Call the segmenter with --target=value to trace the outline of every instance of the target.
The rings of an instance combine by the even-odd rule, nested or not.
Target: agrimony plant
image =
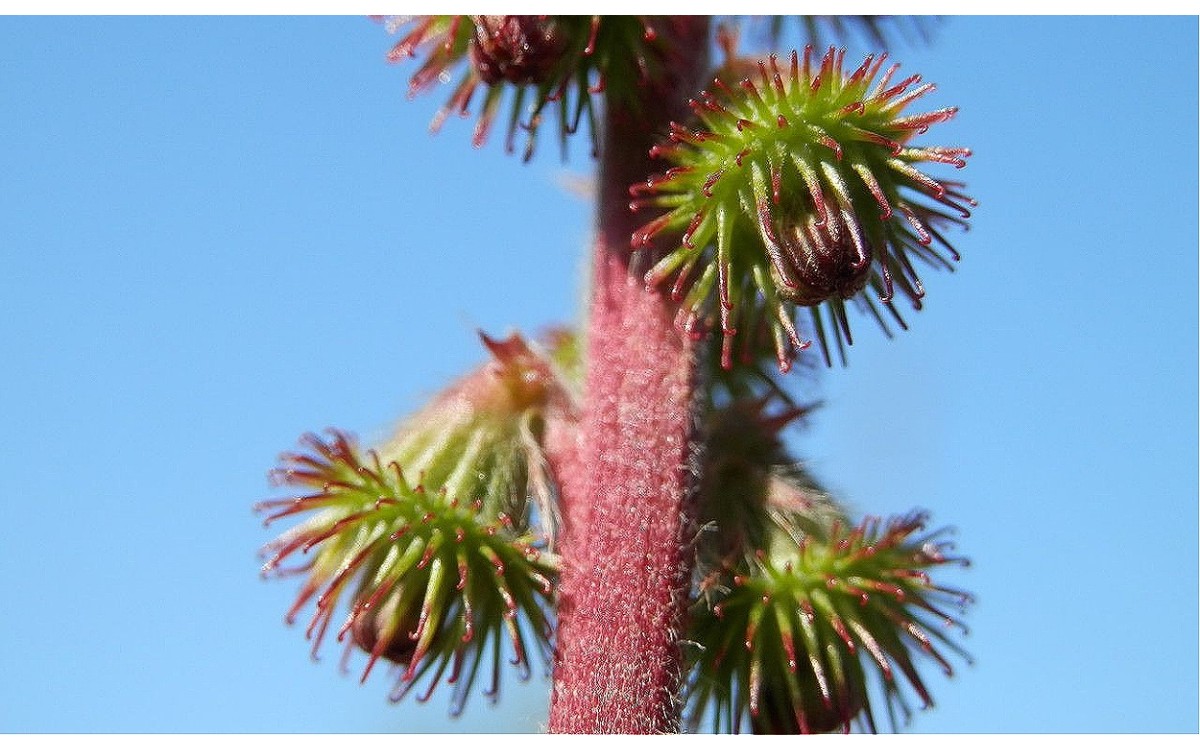
[[[853,65],[840,48],[751,57],[737,52],[736,20],[717,28],[725,59],[710,69],[706,50],[714,29],[705,17],[422,16],[385,19],[400,37],[388,59],[420,58],[408,89],[412,95],[446,83],[451,93],[431,125],[436,131],[450,114],[479,113],[473,141],[480,146],[506,107],[508,150],[523,131],[528,160],[545,119],[553,120],[562,145],[587,122],[600,163],[590,316],[576,333],[561,329],[539,340],[481,338],[491,359],[447,388],[379,445],[365,451],[343,431],[303,437],[301,452],[284,454],[272,478],[300,494],[258,504],[268,523],[292,519],[297,524],[265,547],[264,573],[304,576],[289,622],[313,605],[307,633],[316,648],[336,620],[336,639],[365,655],[364,679],[379,659],[396,665],[395,697],[449,683],[457,712],[487,666],[495,697],[506,651],[524,677],[534,651],[553,661],[552,732],[666,732],[688,726],[776,734],[876,728],[879,695],[893,719],[932,699],[919,671],[922,660],[952,670],[946,652],[966,657],[951,635],[970,596],[934,581],[941,567],[957,563],[944,531],[925,532],[926,513],[858,520],[787,450],[781,433],[815,410],[784,375],[815,337],[827,364],[851,342],[848,307],[857,307],[884,327],[906,325],[895,299],[919,309],[924,293],[916,265],[950,268],[959,257],[946,230],[964,227],[974,204],[960,183],[931,173],[965,166],[968,148],[922,144],[927,130],[955,116],[955,107],[909,111],[934,88],[900,72],[882,50]],[[896,26],[870,17],[799,22],[809,33],[857,26],[874,39]],[[773,40],[786,23],[770,23]]]

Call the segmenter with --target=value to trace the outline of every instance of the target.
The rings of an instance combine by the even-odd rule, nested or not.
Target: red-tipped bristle
[[[862,63],[851,75],[847,80],[847,86],[852,85],[864,79],[870,67],[874,57],[874,54],[868,54]]]
[[[713,197],[712,190],[716,183],[722,176],[724,172],[724,169],[720,169],[710,174],[707,178],[702,187],[702,192],[704,196],[709,198]]]
[[[671,216],[667,214],[656,219],[642,226],[631,235],[631,247],[635,249],[647,246],[652,238],[664,229],[671,222]]]
[[[589,36],[583,51],[584,56],[591,56],[595,51],[595,47],[601,23],[601,16],[592,16],[590,24]]]
[[[694,215],[687,228],[682,236],[682,242],[684,246],[690,249],[695,249],[692,239],[693,235],[700,225],[704,218],[705,214],[705,210],[700,210]],[[710,177],[710,182],[715,183],[715,178],[720,176],[718,172],[714,176]],[[705,184],[710,186],[709,183]]]

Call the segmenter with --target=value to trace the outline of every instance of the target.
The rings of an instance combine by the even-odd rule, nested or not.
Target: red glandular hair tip
[[[935,89],[916,74],[896,81],[899,64],[885,66],[887,55],[870,55],[852,71],[844,66],[845,51],[831,47],[817,60],[809,47],[783,61],[774,56],[756,62],[731,56],[716,73],[709,88],[690,101],[694,117],[690,124],[671,123],[668,134],[649,154],[670,164],[666,170],[630,187],[631,210],[656,210],[660,213],[634,232],[630,242],[635,250],[666,237],[674,244],[646,274],[647,285],[665,290],[679,305],[679,325],[698,336],[718,326],[724,339],[722,365],[732,365],[732,341],[738,331],[769,326],[781,370],[808,344],[793,323],[797,306],[809,308],[812,327],[828,362],[835,347],[844,359],[844,346],[852,342],[845,304],[851,300],[892,335],[880,307],[903,329],[905,322],[893,304],[897,291],[918,310],[925,292],[911,259],[948,269],[959,257],[942,230],[950,226],[965,227],[975,201],[961,193],[961,183],[935,179],[913,165],[926,163],[962,168],[971,152],[967,148],[914,145],[912,140],[955,115],[957,108],[949,107],[908,115],[904,109]]]

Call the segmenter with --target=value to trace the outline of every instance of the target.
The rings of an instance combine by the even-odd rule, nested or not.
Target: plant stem
[[[656,171],[646,152],[672,119],[685,119],[687,97],[698,89],[707,66],[708,20],[702,17],[681,17],[661,33],[668,52],[661,74],[644,91],[640,109],[607,107],[600,156],[596,237],[592,264],[593,280],[587,348],[588,371],[577,458],[568,474],[560,478],[565,526],[556,659],[549,731],[576,733],[659,733],[679,731],[682,666],[680,646],[692,566],[693,498],[696,480],[695,402],[698,345],[676,330],[671,302],[646,289],[640,277],[648,258],[634,259],[630,251],[630,234],[645,220],[629,212],[628,186]]]

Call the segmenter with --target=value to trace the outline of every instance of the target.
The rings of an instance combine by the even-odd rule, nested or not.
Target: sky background
[[[407,67],[383,62],[393,39],[369,19],[336,18],[0,18],[0,452],[0,732],[232,732],[537,731],[545,719],[549,681],[507,682],[499,708],[476,702],[458,722],[447,720],[448,693],[393,707],[383,669],[363,685],[337,671],[338,647],[311,663],[302,629],[281,622],[298,581],[260,581],[256,550],[271,538],[249,506],[273,495],[265,473],[302,432],[338,425],[371,440],[483,356],[474,334],[575,320],[591,223],[589,202],[570,189],[591,174],[586,141],[574,141],[567,164],[549,140],[531,165],[503,152],[500,140],[473,150],[469,122],[452,121],[436,138],[425,127],[448,91],[406,101]],[[959,548],[975,565],[948,579],[977,593],[965,644],[977,661],[948,680],[926,668],[938,707],[915,716],[909,732],[1197,732],[1197,22],[1195,18],[1027,18],[947,18],[930,46],[897,43],[891,57],[939,86],[923,105],[962,107],[955,122],[934,127],[922,142],[975,149],[962,177],[980,203],[956,273],[924,272],[928,306],[891,342],[861,318],[848,367],[823,371],[810,391],[828,404],[792,443],[817,475],[860,513],[891,514],[919,506],[958,529]],[[850,58],[868,50],[853,39]]]

